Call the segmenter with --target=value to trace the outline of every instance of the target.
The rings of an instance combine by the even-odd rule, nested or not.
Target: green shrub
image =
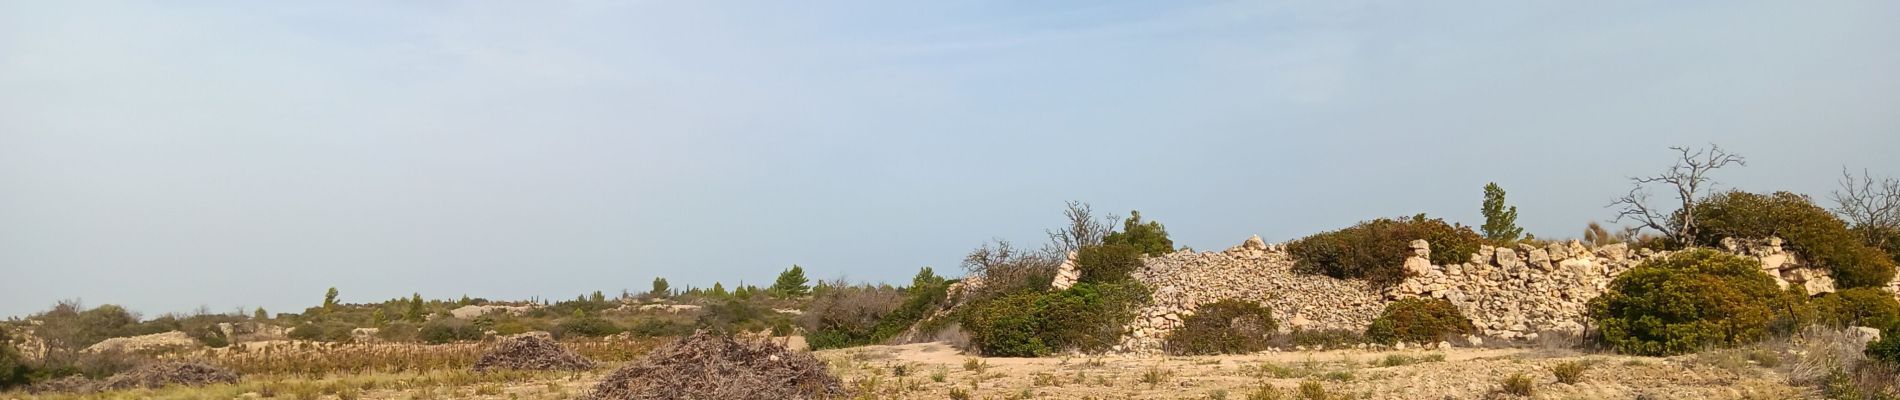
[[[440,344],[461,341],[470,341],[483,339],[483,332],[468,321],[455,318],[440,318],[423,323],[418,333],[419,339],[425,343],[434,344]]]
[[[5,327],[0,327],[0,392],[13,387],[26,384],[29,371],[23,359],[12,344]]]
[[[560,338],[579,337],[602,337],[617,334],[625,330],[611,321],[602,318],[590,316],[576,318],[566,318],[557,323],[550,333]]]
[[[1146,288],[1135,282],[1113,283],[1080,283],[1067,290],[1049,293],[1041,297],[1037,307],[1043,315],[1043,333],[1052,349],[1059,351],[1072,349],[1090,353],[1106,351],[1119,342],[1123,327],[1134,319],[1140,305],[1147,302],[1150,294]]]
[[[1006,357],[1033,357],[1053,352],[1040,336],[1043,317],[1038,314],[1036,305],[1043,294],[1026,292],[1002,296],[989,301],[969,305],[962,319],[962,327],[970,337],[971,344],[983,355]]]
[[[1078,250],[1076,267],[1080,273],[1077,281],[1089,283],[1112,283],[1125,281],[1130,278],[1130,273],[1140,268],[1144,264],[1141,258],[1142,252],[1133,245],[1125,244],[1105,244],[1085,246]]]
[[[379,339],[391,342],[415,342],[419,340],[419,335],[420,325],[405,321],[389,322],[386,326],[378,329],[376,336]]]
[[[355,328],[347,323],[337,322],[324,322],[320,323],[304,322],[294,326],[288,333],[288,336],[294,339],[310,341],[333,342],[349,342],[352,338],[351,332]]]
[[[1829,293],[1813,299],[1812,303],[1819,322],[1837,327],[1856,326],[1874,327],[1884,329],[1894,326],[1895,322],[1900,322],[1900,302],[1896,301],[1893,295],[1884,289],[1872,288],[1852,288]]]
[[[849,286],[841,284],[821,284],[822,290],[815,290],[812,301],[797,321],[807,330],[807,342],[815,349],[849,347],[884,342],[903,333],[920,320],[943,306],[947,298],[949,282],[927,267],[920,270],[909,287],[900,289],[887,286]]]
[[[1081,283],[1069,289],[1055,292],[1028,292],[1009,295],[969,305],[962,319],[962,329],[969,334],[971,342],[983,355],[1009,357],[1033,357],[1071,349],[1098,353],[1117,343],[1123,326],[1134,317],[1136,308],[1147,301],[1148,291],[1134,283],[1110,284]]]
[[[1731,191],[1713,196],[1695,206],[1694,213],[1697,225],[1694,241],[1701,246],[1718,246],[1723,238],[1757,239],[1773,236],[1785,239],[1792,250],[1814,265],[1831,270],[1839,288],[1883,287],[1893,278],[1895,271],[1894,259],[1880,249],[1869,246],[1861,239],[1865,236],[1849,230],[1845,222],[1826,210],[1812,203],[1806,196],[1785,192],[1778,192],[1768,195]]]
[[[1868,358],[1891,365],[1900,366],[1900,336],[1900,331],[1894,330],[1884,330],[1880,340],[1874,341],[1867,344],[1863,352]]]
[[[1759,271],[1759,263],[1751,259],[1706,249],[1694,249],[1645,262],[1613,279],[1606,292],[1588,303],[1588,315],[1597,325],[1601,339],[1621,352],[1642,355],[1676,355],[1711,347],[1745,344],[1766,337],[1779,322],[1795,318],[1794,311],[1802,300],[1797,293],[1780,290],[1773,279]]]
[[[1144,222],[1139,211],[1131,211],[1130,217],[1123,221],[1124,225],[1121,231],[1108,233],[1103,239],[1103,244],[1123,244],[1133,246],[1139,253],[1152,256],[1156,256],[1174,252],[1175,248],[1164,226],[1158,222],[1152,221]]]
[[[1181,327],[1174,329],[1164,344],[1169,353],[1179,355],[1227,354],[1242,354],[1262,351],[1269,347],[1269,338],[1277,329],[1277,324],[1269,309],[1253,302],[1236,300],[1224,300],[1199,306],[1192,315],[1184,319]]]
[[[1362,332],[1358,331],[1339,329],[1316,329],[1312,330],[1296,328],[1284,336],[1287,345],[1294,346],[1336,348],[1341,348],[1358,344],[1368,343]]]
[[[1432,263],[1442,265],[1465,263],[1485,241],[1467,226],[1449,224],[1441,219],[1429,219],[1421,214],[1407,219],[1377,219],[1339,230],[1312,235],[1289,243],[1288,250],[1296,260],[1295,271],[1320,274],[1343,279],[1362,279],[1378,284],[1394,284],[1404,279],[1403,263],[1413,240],[1424,239],[1430,243]]]
[[[1451,302],[1442,299],[1407,298],[1387,304],[1380,316],[1373,320],[1366,331],[1366,338],[1374,343],[1393,344],[1398,342],[1423,343],[1434,343],[1444,340],[1448,335],[1476,333],[1476,328]]]

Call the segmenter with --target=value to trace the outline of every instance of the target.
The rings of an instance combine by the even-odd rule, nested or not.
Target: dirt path
[[[1448,399],[1519,398],[1549,399],[1786,399],[1819,398],[1808,389],[1790,387],[1777,372],[1740,359],[1649,358],[1600,355],[1552,354],[1516,349],[1452,349],[1441,351],[1372,351],[1352,350],[1264,353],[1252,355],[1191,357],[1131,356],[1028,358],[977,358],[966,356],[946,344],[928,343],[897,346],[875,346],[819,352],[851,386],[873,390],[882,398],[943,399],[958,391],[973,399],[1049,398],[1054,399],[1198,399],[1221,398],[1244,399],[1265,385],[1292,399],[1299,390],[1323,391],[1337,398],[1401,399]],[[1579,383],[1558,383],[1551,369],[1564,362],[1587,365]],[[1502,391],[1504,379],[1521,373],[1533,383],[1531,397],[1507,395]]]

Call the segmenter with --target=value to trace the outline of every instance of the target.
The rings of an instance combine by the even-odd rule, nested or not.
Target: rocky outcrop
[[[1184,251],[1145,259],[1144,266],[1132,275],[1154,291],[1153,300],[1125,330],[1119,352],[1150,352],[1160,350],[1160,341],[1201,305],[1231,298],[1257,302],[1271,309],[1283,329],[1326,329],[1363,330],[1388,302],[1405,298],[1439,298],[1453,303],[1479,328],[1483,337],[1505,339],[1531,339],[1544,332],[1580,332],[1586,327],[1586,303],[1604,292],[1613,278],[1649,259],[1666,256],[1668,252],[1632,251],[1622,243],[1593,248],[1576,241],[1505,247],[1482,246],[1465,264],[1432,265],[1429,242],[1413,241],[1402,267],[1408,276],[1399,284],[1376,289],[1362,281],[1292,273],[1293,261],[1283,245],[1268,245],[1255,236],[1241,245],[1218,253]],[[1833,279],[1826,270],[1808,267],[1776,237],[1759,240],[1724,240],[1726,251],[1761,261],[1763,270],[1785,288],[1798,285],[1815,295],[1834,291]]]
[[[1794,253],[1787,250],[1782,239],[1773,237],[1760,240],[1745,240],[1733,238],[1725,239],[1721,243],[1725,250],[1731,253],[1753,257],[1761,262],[1763,272],[1773,277],[1783,289],[1793,285],[1800,285],[1811,295],[1835,292],[1835,282],[1829,270],[1810,267]]]
[[[498,313],[503,312],[513,315],[520,315],[534,309],[530,306],[479,305],[468,305],[451,310],[450,313],[453,317],[464,319],[471,319],[492,313]]]
[[[1144,267],[1134,272],[1133,277],[1153,290],[1152,302],[1141,310],[1137,320],[1129,326],[1118,351],[1151,352],[1159,350],[1163,339],[1200,305],[1228,299],[1238,299],[1257,302],[1272,310],[1282,329],[1335,329],[1362,330],[1383,308],[1383,294],[1363,281],[1334,279],[1330,277],[1293,273],[1293,261],[1282,246],[1270,246],[1256,236],[1237,246],[1218,253],[1184,251],[1145,259]]]
[[[1424,264],[1420,271],[1387,291],[1386,297],[1392,300],[1415,297],[1445,299],[1460,309],[1485,336],[1507,339],[1534,337],[1540,332],[1557,331],[1575,332],[1583,330],[1585,304],[1604,291],[1611,279],[1657,253],[1633,254],[1622,243],[1591,250],[1575,240],[1567,243],[1551,243],[1543,247],[1521,244],[1514,248],[1481,247],[1467,263],[1443,266],[1430,264],[1423,255],[1410,255],[1405,265]]]
[[[88,347],[84,351],[90,353],[113,352],[136,352],[169,349],[187,349],[201,347],[200,342],[179,330],[161,333],[128,337],[110,338]]]
[[[1051,285],[1051,290],[1065,290],[1071,287],[1079,281],[1080,276],[1080,272],[1077,265],[1078,253],[1074,251],[1068,251],[1064,261],[1058,267],[1056,274],[1052,280]]]

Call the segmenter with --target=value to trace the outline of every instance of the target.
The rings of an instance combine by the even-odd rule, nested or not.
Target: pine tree
[[[327,314],[333,311],[338,304],[337,304],[339,293],[338,289],[334,287],[330,287],[327,291],[322,306],[323,312]]]
[[[388,320],[385,312],[383,308],[376,308],[372,315],[372,322],[374,327],[381,328],[387,325]]]
[[[792,267],[782,272],[778,277],[774,284],[768,289],[771,294],[782,298],[786,298],[803,296],[810,293],[809,281],[805,275],[801,266],[793,265]]]
[[[729,294],[722,284],[716,281],[710,290],[709,295],[719,297],[724,297]]]
[[[1488,183],[1484,189],[1484,199],[1481,211],[1485,219],[1482,230],[1487,239],[1500,242],[1515,242],[1522,236],[1523,230],[1514,224],[1518,214],[1515,206],[1505,206],[1505,191],[1495,183]]]
[[[253,316],[253,320],[258,321],[265,321],[269,319],[269,315],[264,308],[259,307],[254,310]]]
[[[662,298],[670,296],[670,286],[666,279],[657,276],[652,283],[652,288],[649,293],[652,297],[658,297]]]
[[[590,298],[591,302],[598,303],[605,303],[605,298],[604,294],[600,291],[595,291]]]
[[[408,308],[404,316],[406,321],[415,322],[424,322],[426,315],[423,299],[418,293],[414,293],[408,305]]]

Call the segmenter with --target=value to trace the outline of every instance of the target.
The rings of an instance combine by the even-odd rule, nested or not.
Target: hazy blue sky
[[[1542,237],[1573,237],[1625,189],[1624,176],[1655,172],[1671,163],[1667,145],[1717,142],[1750,158],[1750,166],[1718,175],[1729,187],[1825,194],[1843,166],[1900,173],[1900,1],[1314,2],[454,2],[116,2],[0,0],[0,315],[23,315],[69,297],[157,312],[259,306],[290,312],[318,303],[325,287],[339,286],[347,302],[402,296],[520,298],[645,288],[655,275],[681,285],[764,281],[796,262],[816,277],[899,282],[926,265],[957,272],[960,255],[992,237],[1039,243],[1067,199],[1121,214],[1132,208],[1166,224],[1180,245],[1219,250],[1255,234],[1276,242],[1374,217],[1427,213],[1477,225],[1481,186],[1492,180],[1506,187],[1526,229]]]

